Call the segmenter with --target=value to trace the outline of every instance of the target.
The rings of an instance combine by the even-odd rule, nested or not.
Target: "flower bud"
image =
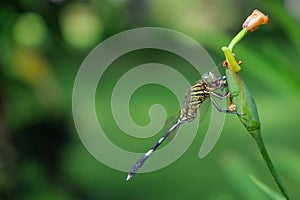
[[[247,31],[252,32],[257,29],[260,25],[265,24],[267,24],[269,19],[268,16],[264,15],[263,13],[256,9],[255,9],[251,15],[247,18],[243,24],[243,28],[247,29]]]

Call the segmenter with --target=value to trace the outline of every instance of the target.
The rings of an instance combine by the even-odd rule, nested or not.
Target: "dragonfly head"
[[[202,80],[206,82],[207,86],[211,88],[222,88],[227,86],[227,84],[226,77],[224,76],[219,78],[215,78],[217,77],[211,72],[207,72],[202,75]]]
[[[204,80],[207,84],[211,85],[212,84],[216,81],[217,81],[217,80],[215,76],[212,72],[207,72],[202,75],[202,80]]]

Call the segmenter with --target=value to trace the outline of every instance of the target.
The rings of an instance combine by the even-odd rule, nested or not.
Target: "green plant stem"
[[[248,33],[248,30],[244,28],[233,38],[228,47],[230,49],[231,53],[233,49],[236,44]]]
[[[280,190],[287,200],[289,200],[289,196],[278,174],[271,160],[264,143],[260,131],[260,129],[257,129],[253,131],[250,131],[251,136],[253,137],[255,141],[258,146],[260,152],[270,171],[276,183]]]

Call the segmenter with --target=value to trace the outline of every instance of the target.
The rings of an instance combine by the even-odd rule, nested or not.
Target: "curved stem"
[[[273,164],[268,153],[263,141],[263,139],[260,133],[260,130],[256,130],[250,132],[255,141],[258,146],[260,152],[268,167],[276,183],[280,190],[287,200],[289,200],[289,197],[287,191],[284,186]]]
[[[233,38],[228,47],[232,53],[233,46],[234,47],[248,32],[248,30],[244,28]]]

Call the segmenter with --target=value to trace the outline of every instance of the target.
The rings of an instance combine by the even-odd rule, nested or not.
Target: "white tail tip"
[[[133,176],[129,174],[128,175],[126,179],[126,181],[129,181]]]

